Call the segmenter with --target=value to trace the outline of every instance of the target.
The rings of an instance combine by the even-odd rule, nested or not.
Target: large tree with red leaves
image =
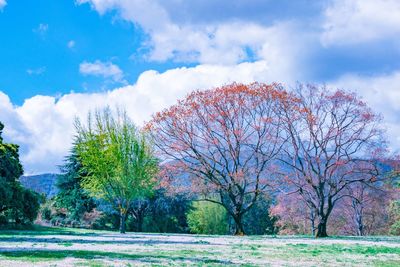
[[[175,105],[155,115],[148,126],[161,153],[166,166],[165,170],[173,171],[175,178],[181,176],[189,177],[189,182],[184,187],[191,186],[190,190],[200,195],[205,200],[217,203],[223,206],[234,220],[236,228],[235,234],[240,235],[244,233],[243,224],[243,216],[269,187],[273,168],[272,164],[282,145],[279,135],[282,125],[281,117],[276,114],[281,103],[290,101],[288,94],[277,85],[269,85],[258,83],[248,85],[233,84],[214,89],[194,92]]]
[[[284,179],[290,189],[302,196],[308,207],[315,211],[317,222],[317,237],[327,237],[327,223],[334,207],[342,199],[349,196],[349,187],[357,183],[369,184],[375,182],[379,174],[377,166],[377,160],[384,151],[384,142],[382,136],[382,132],[379,126],[380,117],[373,113],[370,108],[355,95],[341,90],[331,91],[324,87],[304,86],[300,85],[294,93],[298,101],[294,102],[289,105],[282,105],[282,111],[281,116],[284,121],[284,138],[285,144],[280,160],[288,166]]]

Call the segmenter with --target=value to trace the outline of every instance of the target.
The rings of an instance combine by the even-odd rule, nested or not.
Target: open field
[[[0,266],[158,266],[220,266],[224,265],[259,266],[400,266],[400,237],[368,237],[364,238],[350,237],[339,237],[324,239],[314,239],[307,237],[283,237],[257,236],[241,237],[167,234],[147,234],[131,233],[123,235],[114,232],[68,229],[59,229],[42,228],[35,231],[0,231]]]

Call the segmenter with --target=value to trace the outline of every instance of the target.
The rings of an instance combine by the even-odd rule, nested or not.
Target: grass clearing
[[[53,228],[38,228],[34,230],[22,231],[0,231],[0,266],[27,266],[31,265],[40,266],[223,266],[227,265],[236,266],[347,266],[400,266],[400,238],[396,237],[334,237],[323,239],[315,239],[305,236],[253,236],[245,237],[165,234],[153,234],[129,233],[124,235],[114,232],[77,229]]]

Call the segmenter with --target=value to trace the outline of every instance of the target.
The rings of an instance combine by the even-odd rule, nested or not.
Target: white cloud
[[[6,0],[0,0],[0,12],[7,4]]]
[[[111,78],[116,82],[124,82],[123,79],[123,71],[116,65],[110,62],[102,62],[98,60],[92,63],[90,62],[82,62],[79,67],[80,74],[87,75],[101,76],[105,78]]]
[[[67,47],[71,49],[75,47],[76,44],[74,40],[70,40],[69,42],[68,40]]]
[[[265,61],[258,61],[253,63],[243,63],[236,65],[200,65],[189,68],[184,67],[170,70],[162,73],[152,70],[142,73],[135,84],[100,93],[70,93],[57,98],[48,96],[36,96],[28,99],[20,106],[14,106],[6,95],[0,92],[0,120],[6,124],[5,136],[8,140],[21,145],[21,157],[27,173],[37,173],[50,171],[55,172],[70,148],[74,133],[73,122],[76,115],[84,120],[88,111],[108,105],[112,107],[117,106],[124,107],[131,118],[139,125],[150,118],[152,114],[169,106],[193,90],[218,86],[236,81],[246,83],[254,81],[275,82],[274,66]],[[330,85],[356,91],[370,104],[373,109],[384,115],[392,148],[400,149],[400,138],[398,134],[400,130],[400,102],[400,91],[398,87],[400,83],[400,71],[388,75],[372,77],[367,77],[352,75],[344,76]],[[293,84],[296,80],[286,80],[287,85]]]
[[[177,22],[172,19],[176,15],[168,12],[180,12],[178,6],[172,10],[165,7],[172,2],[174,4],[179,3],[172,1],[161,1],[153,0],[144,2],[143,0],[77,0],[78,4],[90,3],[95,10],[102,14],[115,9],[121,18],[140,26],[149,36],[149,41],[143,45],[150,49],[148,56],[149,60],[161,61],[170,60],[197,62],[209,64],[231,64],[253,59],[270,61],[276,66],[281,62],[286,66],[288,60],[293,61],[297,60],[296,56],[303,54],[307,51],[305,44],[304,37],[300,34],[298,22],[288,23],[276,23],[265,26],[259,23],[244,19],[229,19],[224,21],[212,22],[191,23],[190,20]],[[280,55],[280,60],[276,62],[276,54]],[[296,42],[296,46],[291,45]],[[297,52],[302,49],[302,53]]]
[[[325,11],[325,20],[323,25],[324,31],[321,39],[324,45],[351,44],[355,44],[364,42],[390,38],[397,40],[397,36],[400,35],[400,0],[334,0]]]
[[[33,28],[33,32],[37,33],[42,36],[44,36],[47,32],[49,28],[48,24],[42,23],[40,23],[38,27],[34,29]]]
[[[400,70],[389,74],[369,77],[357,75],[346,75],[331,84],[335,85],[333,86],[345,89],[355,91],[369,104],[373,110],[382,114],[384,118],[384,124],[386,125],[387,133],[391,148],[400,152],[400,105],[399,98],[400,100]]]
[[[70,93],[58,98],[39,95],[28,99],[20,106],[13,106],[9,98],[4,94],[0,92],[0,120],[6,124],[5,135],[6,139],[21,145],[21,158],[27,173],[37,173],[51,171],[57,171],[57,165],[61,164],[64,156],[68,153],[74,133],[73,123],[75,116],[85,118],[88,111],[108,105],[125,107],[130,117],[137,123],[141,124],[155,112],[167,107],[193,90],[214,87],[235,81],[239,82],[266,81],[270,82],[275,80],[268,74],[273,67],[264,61],[252,63],[245,63],[231,66],[201,65],[191,68],[179,68],[160,73],[153,71],[147,71],[141,74],[136,84],[123,87],[111,91],[100,93]]]
[[[46,70],[46,67],[39,67],[41,68],[33,69],[27,69],[26,73],[27,72],[30,75],[39,75],[43,74]]]

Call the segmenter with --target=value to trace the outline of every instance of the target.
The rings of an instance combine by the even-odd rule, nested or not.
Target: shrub
[[[390,228],[389,233],[392,235],[400,235],[400,200],[398,201],[393,201],[390,206],[389,209],[390,218],[392,222]]]
[[[210,202],[201,201],[199,202],[194,202],[193,208],[187,215],[187,219],[190,230],[192,233],[201,234],[227,234],[229,229],[227,218],[227,213],[224,207],[218,204]]]
[[[245,233],[249,235],[255,235],[276,234],[278,229],[275,225],[276,218],[271,215],[269,211],[271,205],[271,201],[268,197],[263,195],[259,198],[251,209],[245,214],[243,219],[244,225]]]
[[[41,212],[41,216],[42,220],[49,221],[51,220],[52,216],[52,212],[50,208],[46,206],[46,207],[43,208]]]

